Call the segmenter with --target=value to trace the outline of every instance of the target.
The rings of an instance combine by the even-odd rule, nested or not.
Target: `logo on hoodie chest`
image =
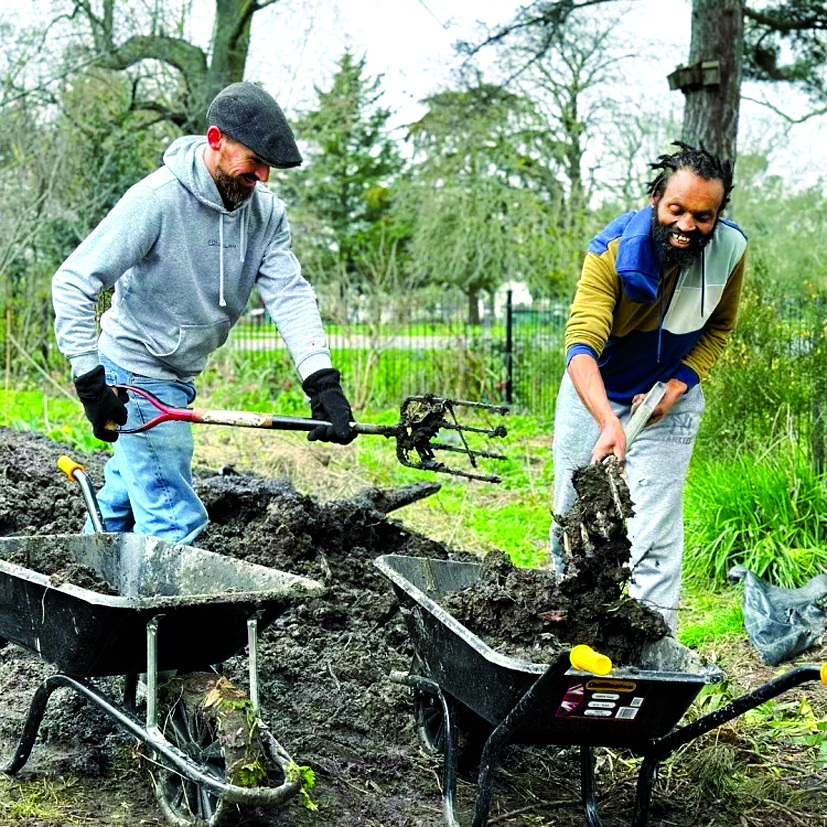
[[[209,247],[220,247],[220,241],[216,239],[209,239],[207,243]],[[238,248],[239,244],[229,243],[224,243],[224,249],[234,249]]]

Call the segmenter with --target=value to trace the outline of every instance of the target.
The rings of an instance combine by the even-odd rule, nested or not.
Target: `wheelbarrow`
[[[153,787],[166,820],[177,827],[217,827],[239,806],[271,807],[282,803],[302,790],[301,771],[261,719],[257,667],[259,634],[292,604],[325,590],[317,581],[200,549],[139,535],[98,533],[81,535],[27,536],[0,538],[0,643],[11,641],[36,653],[57,670],[36,689],[13,757],[0,771],[16,774],[27,762],[53,690],[66,687],[83,697],[143,744],[151,760]],[[229,705],[243,709],[242,755],[256,760],[256,784],[238,782],[230,764],[239,755],[222,733],[210,704],[226,698]],[[238,687],[227,693],[228,682],[211,669],[248,646],[249,697]],[[99,525],[97,505],[81,467],[62,457],[62,469],[81,484],[93,524]],[[167,683],[201,687],[204,703],[188,703],[183,691],[162,691],[158,674],[175,670],[180,677]],[[106,676],[125,676],[123,698],[116,700],[94,679]],[[60,572],[79,572],[99,588],[82,587]],[[145,716],[138,715],[138,682],[145,673]]]
[[[691,723],[677,726],[703,687],[723,680],[719,668],[702,662],[693,652],[670,637],[647,646],[638,665],[613,669],[608,659],[586,650],[586,659],[575,659],[579,647],[561,654],[549,665],[519,660],[493,650],[438,604],[444,595],[470,587],[481,576],[481,564],[389,555],[376,558],[375,565],[392,583],[413,644],[414,660],[409,672],[392,672],[391,679],[412,688],[418,734],[428,750],[443,754],[442,787],[444,820],[447,827],[459,827],[455,802],[457,772],[462,762],[476,770],[477,786],[472,827],[485,827],[488,820],[494,775],[502,748],[509,743],[579,747],[582,803],[587,827],[600,827],[594,773],[594,747],[627,748],[643,758],[638,777],[631,827],[647,827],[651,798],[659,764],[679,747],[798,685],[818,679],[827,684],[827,665],[796,667]]]

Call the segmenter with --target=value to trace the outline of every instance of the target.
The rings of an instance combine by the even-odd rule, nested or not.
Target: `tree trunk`
[[[76,0],[78,8],[87,18],[93,34],[98,64],[114,70],[120,71],[147,60],[155,60],[174,68],[180,74],[179,95],[172,110],[162,101],[142,101],[135,106],[159,113],[189,134],[202,133],[206,128],[206,108],[216,93],[228,84],[242,80],[250,43],[252,17],[256,12],[280,0],[214,0],[215,16],[211,45],[208,52],[184,39],[155,33],[155,27],[164,29],[164,11],[159,11],[152,21],[153,29],[150,33],[131,32],[121,44],[116,43],[115,36],[124,28],[128,28],[128,3],[124,0],[105,0],[103,15],[96,15],[90,0]]]
[[[211,46],[211,58],[206,80],[206,87],[202,91],[202,101],[208,103],[226,85],[243,80],[246,61],[249,50],[252,18],[259,5],[240,0],[215,0],[215,18]],[[195,125],[197,132],[204,131],[208,125],[205,119],[207,106],[202,106],[199,120]]]
[[[479,310],[479,291],[475,288],[469,288],[467,292],[468,306],[468,325],[479,325],[481,321]]]
[[[742,61],[744,46],[744,24],[742,0],[693,0],[691,43],[689,61],[690,66],[702,61],[718,61],[720,65],[720,84],[685,91],[686,98],[683,128],[683,138],[687,143],[704,148],[726,160],[735,161],[736,153]]]

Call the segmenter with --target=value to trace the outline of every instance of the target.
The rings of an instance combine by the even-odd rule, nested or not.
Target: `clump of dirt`
[[[118,591],[92,569],[78,564],[71,564],[51,571],[43,571],[50,576],[50,582],[55,588],[67,583],[102,594],[114,596],[118,595]]]
[[[118,595],[117,590],[97,572],[89,567],[79,563],[61,548],[49,547],[45,542],[36,555],[31,555],[31,547],[17,548],[11,545],[7,548],[0,543],[0,559],[38,573],[48,575],[50,584],[56,588],[68,583],[88,590],[107,595]]]
[[[661,615],[628,595],[630,545],[624,521],[633,513],[627,485],[618,471],[616,459],[612,456],[607,462],[585,466],[574,471],[573,484],[578,497],[570,509],[556,519],[562,533],[566,568],[561,579],[552,573],[514,567],[504,552],[492,551],[484,559],[480,579],[469,588],[447,596],[442,602],[447,610],[489,644],[514,656],[549,663],[563,650],[577,644],[589,644],[619,665],[637,665],[644,645],[667,636],[669,630]]]

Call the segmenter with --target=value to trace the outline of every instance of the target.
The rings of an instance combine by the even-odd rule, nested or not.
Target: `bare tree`
[[[827,41],[827,5],[820,0],[692,0],[692,28],[690,54],[686,65],[672,77],[671,84],[686,95],[683,129],[683,140],[700,144],[726,158],[734,159],[736,152],[741,79],[745,78],[762,81],[788,82],[805,91],[821,112],[827,102]],[[535,57],[555,47],[554,33],[569,24],[570,19],[584,9],[618,1],[614,0],[537,0],[522,9],[513,21],[493,32],[481,42],[465,47],[470,56],[484,48],[530,31],[539,32]]]
[[[72,0],[72,16],[82,18],[89,27],[94,47],[93,62],[102,67],[117,71],[126,70],[149,61],[154,61],[172,69],[177,79],[177,91],[171,98],[159,95],[157,89],[149,88],[150,95],[145,96],[141,83],[136,79],[134,86],[133,109],[157,112],[159,117],[172,122],[186,132],[201,132],[206,126],[204,116],[208,102],[224,85],[242,80],[250,44],[252,20],[255,14],[280,0],[214,0],[214,23],[210,47],[204,49],[177,34],[168,34],[177,28],[164,19],[161,11],[153,11],[145,21],[146,31],[135,31],[127,19],[131,4],[126,0]]]

